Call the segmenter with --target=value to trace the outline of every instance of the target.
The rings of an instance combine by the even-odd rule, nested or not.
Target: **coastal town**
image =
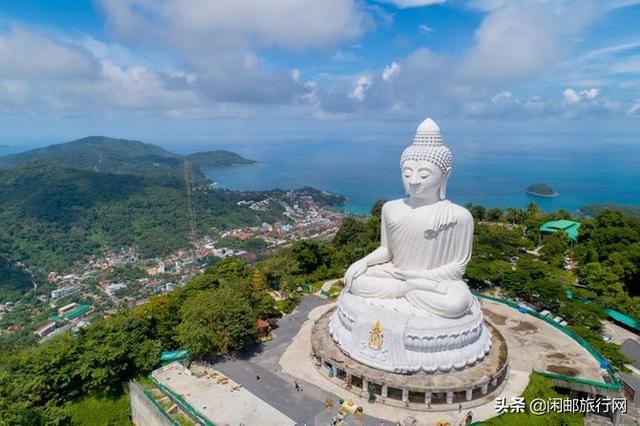
[[[143,258],[136,246],[126,247],[96,255],[87,256],[86,261],[78,264],[71,270],[49,272],[44,283],[24,298],[0,305],[0,321],[3,325],[0,333],[23,333],[30,331],[42,342],[69,330],[74,331],[87,326],[93,318],[112,316],[124,307],[129,308],[145,303],[154,295],[170,292],[175,288],[183,286],[194,276],[202,273],[206,267],[217,259],[234,256],[252,263],[268,254],[270,250],[282,247],[303,239],[328,240],[336,233],[345,215],[341,211],[332,210],[327,203],[295,191],[285,191],[258,201],[238,201],[238,205],[244,205],[257,212],[276,207],[282,211],[280,219],[271,223],[263,222],[258,226],[247,227],[220,231],[215,230],[192,241],[190,245],[163,257]]]

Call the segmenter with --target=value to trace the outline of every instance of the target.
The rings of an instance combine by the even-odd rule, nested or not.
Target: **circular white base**
[[[386,300],[382,301],[364,298],[345,292],[339,298],[336,311],[330,321],[329,332],[342,351],[355,360],[363,364],[386,371],[405,374],[418,372],[435,373],[461,369],[473,365],[484,358],[491,348],[490,334],[485,326],[481,310],[475,297],[468,313],[459,318],[451,319],[422,314],[405,299]],[[376,330],[378,324],[380,329]]]

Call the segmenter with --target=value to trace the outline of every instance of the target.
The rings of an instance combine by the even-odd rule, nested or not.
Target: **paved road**
[[[626,339],[621,346],[621,351],[631,359],[631,363],[635,368],[640,369],[640,342],[635,339]]]
[[[275,339],[245,351],[234,358],[215,363],[214,367],[225,374],[268,403],[302,425],[329,425],[335,412],[325,409],[324,405],[327,398],[332,398],[337,408],[337,397],[314,385],[304,382],[302,392],[296,391],[294,385],[295,378],[283,372],[279,364],[279,360],[307,318],[311,310],[328,302],[320,297],[309,296],[302,299],[299,305],[293,313],[282,318],[279,322],[279,327],[274,331]],[[381,420],[365,416],[363,425],[379,426]],[[355,424],[355,420],[350,416],[348,424]],[[260,376],[260,380],[256,380],[256,373]]]

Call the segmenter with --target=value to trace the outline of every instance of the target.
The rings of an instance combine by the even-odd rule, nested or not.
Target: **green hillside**
[[[102,173],[65,167],[59,164],[39,161],[26,163],[0,171],[0,219],[3,234],[7,236],[6,253],[10,253],[10,261],[21,261],[30,266],[41,267],[47,270],[59,270],[90,253],[95,253],[105,248],[115,248],[137,244],[143,256],[152,256],[166,254],[177,248],[187,245],[188,225],[185,193],[183,180],[172,177],[151,177]],[[212,227],[218,229],[256,225],[264,221],[272,221],[282,212],[272,211],[257,213],[245,206],[238,206],[237,202],[244,199],[263,199],[269,192],[246,193],[220,190],[194,192],[194,205],[198,214],[198,225],[202,234],[210,232]]]
[[[628,216],[639,217],[640,215],[640,206],[625,205],[607,204],[590,204],[588,205],[582,206],[578,209],[579,213],[583,214],[587,216],[594,217],[603,211],[608,209],[611,210],[616,210]]]
[[[0,255],[0,303],[16,300],[20,295],[31,288],[32,288],[32,280],[30,274],[8,261],[5,257]]]
[[[55,162],[65,166],[79,169],[116,174],[135,174],[149,176],[173,176],[178,177],[183,175],[182,164],[182,157],[172,153],[158,146],[137,141],[96,136],[92,136],[65,143],[58,144],[0,157],[0,168],[4,168],[30,161],[39,160]],[[200,173],[200,178],[205,179]]]
[[[199,167],[225,167],[234,165],[251,164],[255,163],[255,161],[245,158],[236,153],[224,150],[215,150],[211,151],[194,153],[186,156],[187,159],[191,160],[193,164]]]
[[[158,146],[134,140],[120,139],[98,136],[92,136],[65,143],[52,145],[15,154],[0,156],[0,169],[6,168],[32,161],[45,161],[57,163],[63,166],[77,169],[121,175],[126,174],[139,175],[151,177],[171,177],[182,178],[184,174],[183,165],[185,159],[191,160],[194,165],[193,170],[193,178],[196,183],[203,183],[208,180],[198,167],[220,167],[241,164],[250,164],[254,162],[230,151],[219,150],[197,153],[184,156],[173,153]]]

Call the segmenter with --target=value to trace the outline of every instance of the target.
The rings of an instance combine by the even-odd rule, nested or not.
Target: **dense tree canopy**
[[[256,331],[256,318],[249,302],[239,298],[232,287],[224,286],[216,290],[198,293],[186,301],[181,310],[181,322],[176,329],[178,341],[194,355],[198,357],[214,353],[224,355],[241,348],[252,342]]]

